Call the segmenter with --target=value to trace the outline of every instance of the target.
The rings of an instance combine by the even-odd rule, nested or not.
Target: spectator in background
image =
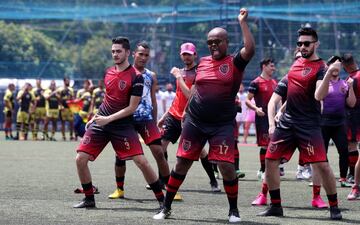
[[[157,121],[161,119],[161,118],[164,114],[166,111],[165,112],[164,101],[164,96],[165,92],[161,90],[160,86],[158,84],[157,86],[155,96],[156,96],[157,106]]]
[[[166,112],[170,107],[174,99],[176,94],[175,93],[173,90],[173,85],[171,83],[167,83],[166,86],[166,91],[164,93],[163,98],[163,102],[164,112]]]
[[[11,140],[13,139],[12,132],[12,118],[14,111],[14,103],[15,95],[14,97],[15,90],[15,86],[13,83],[9,83],[3,99],[4,101],[4,111],[3,109],[5,121],[4,123],[5,139],[7,140]]]

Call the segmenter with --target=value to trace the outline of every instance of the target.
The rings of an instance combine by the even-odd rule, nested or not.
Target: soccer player
[[[346,179],[348,167],[348,146],[346,128],[345,124],[346,112],[346,106],[350,108],[355,107],[356,99],[353,87],[353,79],[349,78],[347,81],[340,79],[338,70],[334,70],[331,75],[329,87],[329,92],[327,96],[323,99],[322,104],[322,108],[321,127],[326,151],[328,151],[328,147],[330,139],[332,139],[336,147],[339,154],[339,158],[340,178],[341,187],[351,187],[351,184],[347,183]],[[328,66],[335,62],[337,60],[341,61],[341,58],[338,56],[332,56],[327,63]]]
[[[156,123],[157,109],[157,104],[155,94],[155,90],[157,86],[157,79],[156,74],[145,67],[150,57],[150,47],[146,42],[142,41],[137,44],[133,53],[134,63],[134,68],[140,73],[141,73],[144,80],[144,87],[140,102],[134,114],[134,123],[135,129],[141,136],[145,143],[150,149],[156,161],[163,184],[167,184],[170,174],[169,166],[165,158],[161,144],[161,135]],[[117,187],[113,193],[109,195],[110,199],[124,198],[124,185],[126,166],[125,161],[116,156],[115,167],[115,175]],[[150,189],[154,190],[156,183],[149,183]]]
[[[335,63],[331,65],[324,76],[326,64],[319,57],[316,51],[319,45],[317,33],[314,29],[306,27],[298,30],[298,38],[297,45],[299,48],[302,56],[295,61],[288,72],[288,87],[286,109],[273,133],[269,133],[271,138],[266,154],[266,179],[269,189],[271,204],[269,208],[259,214],[261,216],[283,216],[283,209],[281,205],[280,188],[280,177],[278,172],[278,167],[282,159],[289,161],[297,146],[299,148],[300,156],[305,163],[313,163],[313,168],[317,169],[323,181],[323,185],[326,191],[330,207],[330,218],[334,220],[338,220],[342,219],[341,211],[338,206],[335,177],[328,163],[320,126],[320,101],[328,94],[328,86],[331,72],[337,68]],[[268,116],[269,123],[273,124],[274,117]]]
[[[76,97],[76,101],[82,101],[82,106],[78,113],[74,113],[74,121],[75,141],[79,135],[82,138],[85,132],[85,129],[84,129],[89,117],[90,117],[91,111],[92,93],[91,91],[92,83],[91,81],[86,79],[83,83],[83,89],[78,90]]]
[[[94,89],[93,93],[92,94],[91,110],[92,114],[93,115],[97,114],[98,111],[100,106],[103,101],[105,95],[104,82],[102,79],[98,81],[98,87]]]
[[[13,139],[18,140],[27,140],[27,136],[29,124],[29,116],[30,109],[35,103],[35,99],[32,93],[31,94],[32,87],[30,83],[25,83],[23,87],[18,93],[16,99],[20,105],[20,106],[17,113],[16,124],[17,134],[15,138]]]
[[[45,90],[44,95],[46,102],[45,101],[46,114],[46,118],[44,128],[44,134],[45,140],[56,141],[56,139],[54,138],[56,130],[57,130],[57,123],[59,116],[60,95],[56,89],[56,84],[54,80],[52,80],[48,89]],[[52,130],[51,135],[49,138],[48,132],[48,128],[50,120],[52,123]]]
[[[266,149],[269,143],[269,139],[268,128],[269,128],[267,114],[267,106],[271,96],[277,84],[277,83],[272,77],[272,76],[276,69],[273,59],[269,58],[264,58],[260,63],[261,74],[251,82],[248,91],[246,102],[246,106],[250,109],[256,111],[255,118],[256,136],[257,140],[257,144],[260,148],[259,156],[260,162],[260,172],[263,173],[265,172],[265,159]],[[255,100],[255,105],[250,101],[253,99]]]
[[[163,148],[165,153],[165,157],[167,158],[167,148],[170,142],[176,143],[180,136],[182,130],[181,123],[186,105],[188,101],[190,94],[191,87],[194,83],[196,75],[196,67],[197,69],[196,60],[197,55],[196,50],[196,46],[192,43],[188,42],[184,43],[180,46],[180,58],[184,64],[184,68],[180,69],[174,67],[171,71],[172,75],[176,78],[176,95],[173,102],[168,110],[158,122],[158,126],[163,128],[162,143]],[[212,164],[209,162],[207,152],[203,149],[200,155],[202,165],[210,179],[210,185],[213,192],[220,192],[220,190],[212,168]],[[174,200],[180,200],[183,198],[177,193],[174,198]]]
[[[238,20],[242,31],[244,46],[235,56],[228,55],[227,50],[229,43],[227,32],[224,28],[217,27],[211,30],[207,36],[207,43],[211,55],[206,57],[201,58],[197,69],[195,83],[192,88],[193,92],[189,100],[187,108],[177,154],[177,161],[174,169],[172,170],[168,185],[163,209],[152,218],[157,219],[164,219],[170,216],[171,212],[171,204],[176,193],[183,181],[194,160],[198,160],[200,154],[207,140],[210,146],[209,153],[209,160],[217,162],[223,177],[223,183],[229,204],[229,222],[233,223],[241,221],[237,206],[238,188],[238,179],[236,175],[234,164],[234,137],[233,132],[236,113],[235,98],[240,85],[245,67],[254,54],[255,48],[254,40],[247,24],[248,10],[242,7],[238,16]]]
[[[99,109],[99,111],[86,125],[87,129],[81,142],[77,149],[76,164],[79,177],[85,196],[83,200],[74,206],[74,208],[91,208],[95,207],[94,191],[90,171],[88,165],[88,161],[94,161],[109,142],[111,142],[118,158],[124,160],[132,159],[141,171],[147,183],[151,185],[154,193],[161,207],[163,202],[164,198],[158,178],[156,174],[145,157],[138,137],[133,125],[133,114],[140,102],[143,91],[144,80],[140,73],[135,70],[130,64],[128,60],[130,53],[130,44],[128,39],[124,37],[117,37],[112,40],[111,51],[115,66],[108,68],[105,73],[104,80],[106,91],[105,98]]]
[[[35,88],[32,90],[35,97],[36,105],[35,113],[34,114],[33,140],[38,140],[38,132],[40,127],[40,123],[42,122],[44,127],[46,116],[45,102],[44,93],[45,90],[44,90],[41,85],[41,80],[39,77],[36,81],[36,88]],[[46,137],[43,137],[43,141],[45,138]]]
[[[65,122],[68,122],[68,127],[70,135],[70,140],[74,140],[74,135],[73,137],[74,129],[74,124],[73,126],[74,117],[66,102],[68,100],[72,100],[74,97],[74,92],[73,88],[70,87],[70,80],[68,77],[64,77],[63,82],[64,82],[64,86],[59,88],[58,91],[59,92],[61,101],[60,108],[61,129],[63,140],[66,141],[65,130]]]
[[[348,79],[353,78],[353,85],[354,91],[356,98],[356,102],[355,107],[348,109],[348,115],[347,119],[348,129],[349,158],[350,171],[352,169],[351,165],[356,163],[354,171],[354,183],[353,187],[351,191],[347,197],[348,200],[355,200],[360,199],[360,159],[358,156],[358,147],[357,145],[360,139],[360,70],[354,58],[351,53],[347,53],[342,56],[342,65],[344,69],[349,75]]]
[[[15,97],[14,94],[15,90],[15,86],[13,83],[9,83],[11,84],[8,84],[8,88],[6,89],[5,94],[3,99],[4,103],[4,111],[3,109],[5,121],[4,125],[5,137],[6,140],[11,140],[13,139],[12,132],[12,117],[14,113],[14,108],[15,104],[14,101]]]

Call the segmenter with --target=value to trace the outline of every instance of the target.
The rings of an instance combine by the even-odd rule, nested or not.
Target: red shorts
[[[136,122],[134,123],[135,129],[141,136],[144,141],[146,145],[148,145],[154,141],[158,139],[161,139],[161,135],[159,130],[155,122],[156,121],[150,120],[152,121]]]
[[[292,125],[289,129],[285,129],[277,127],[273,134],[266,152],[266,158],[276,160],[281,159],[290,160],[297,147],[300,152],[299,159],[306,163],[325,162],[327,161],[327,157],[322,136],[320,127],[308,127],[305,129],[296,125]]]
[[[226,124],[222,125],[218,125],[206,124],[198,122],[194,122],[188,114],[185,119],[183,124],[183,128],[177,152],[177,157],[179,157],[191,160],[198,160],[201,152],[203,148],[207,141],[209,142],[209,150],[208,157],[209,161],[223,161],[227,162],[234,163],[235,145],[234,136],[233,132],[234,126],[233,122]]]
[[[80,144],[77,149],[77,152],[84,152],[91,155],[90,161],[94,161],[102,151],[108,143],[110,141],[115,151],[118,158],[123,160],[128,159],[134,156],[143,154],[142,146],[139,140],[138,135],[134,128],[132,124],[126,124],[119,126],[105,125],[107,126],[99,126],[94,123],[89,126],[89,127],[85,133]]]

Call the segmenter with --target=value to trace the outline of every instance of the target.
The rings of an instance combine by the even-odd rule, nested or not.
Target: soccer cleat
[[[338,206],[331,206],[330,209],[330,218],[333,220],[340,220],[342,219],[342,215],[340,209],[339,210]]]
[[[212,192],[221,192],[221,190],[218,186],[218,183],[216,182],[212,182],[214,183],[210,183]]]
[[[264,180],[265,176],[265,173],[260,170],[257,172],[257,179],[260,180]]]
[[[311,178],[312,176],[312,171],[310,166],[305,166],[303,171],[302,172],[303,178],[307,180]]]
[[[176,201],[182,201],[183,200],[182,196],[178,193],[176,193],[173,200]]]
[[[316,196],[318,197],[313,198],[311,203],[314,208],[328,208],[327,204],[322,200],[321,196]]]
[[[352,184],[348,183],[346,179],[347,178],[340,178],[339,180],[341,188],[342,187],[352,187]]]
[[[257,196],[255,200],[251,203],[254,207],[255,206],[267,205],[267,196],[265,196],[261,191]]]
[[[359,200],[360,198],[360,192],[358,187],[353,187],[350,193],[348,194],[347,199],[350,200]]]
[[[308,186],[311,187],[313,186],[313,182],[309,182]]]
[[[283,215],[283,208],[280,206],[275,206],[271,204],[269,208],[268,208],[264,211],[258,214],[258,216],[271,216],[282,217]]]
[[[116,188],[116,189],[113,193],[108,196],[109,199],[115,199],[124,198],[124,190],[122,190],[118,188]]]
[[[230,210],[228,215],[229,217],[229,221],[230,223],[234,223],[241,222],[241,217],[240,217],[238,209],[232,209],[234,210]]]
[[[149,184],[148,184],[144,187],[148,190],[152,190]]]
[[[354,176],[349,174],[347,177],[347,182],[353,184],[354,184],[355,180],[354,181]]]
[[[72,207],[75,208],[92,208],[96,207],[95,202],[94,200],[90,200],[86,198],[85,197],[82,201]]]
[[[163,207],[157,214],[153,216],[153,219],[158,220],[162,220],[168,218],[171,214],[171,209],[169,209],[165,207]]]
[[[236,174],[237,178],[244,178],[245,177],[245,173],[241,172],[240,170],[236,170]]]

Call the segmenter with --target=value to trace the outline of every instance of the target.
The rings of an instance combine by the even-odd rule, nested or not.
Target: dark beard
[[[314,51],[310,52],[304,54],[301,52],[302,57],[308,59],[306,58],[310,58],[314,53]]]

